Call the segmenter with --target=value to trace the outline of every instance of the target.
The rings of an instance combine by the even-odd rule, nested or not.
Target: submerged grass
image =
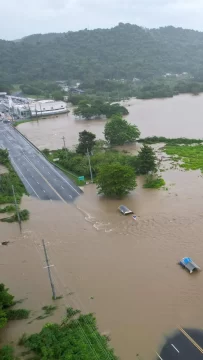
[[[164,179],[159,176],[148,175],[145,182],[143,186],[145,188],[149,188],[158,189],[164,186],[165,184],[165,183]]]
[[[203,145],[198,145],[190,146],[186,145],[180,146],[167,145],[164,149],[167,155],[171,156],[174,162],[182,161],[182,164],[178,165],[186,170],[196,170],[201,169],[199,170],[203,171]]]
[[[199,144],[203,143],[203,139],[198,139],[190,138],[192,139],[181,137],[183,138],[167,138],[162,136],[158,137],[159,136],[155,136],[151,137],[147,137],[142,139],[136,140],[139,142],[148,144],[165,143],[171,145],[176,145],[183,144],[187,145],[196,144],[194,143]]]

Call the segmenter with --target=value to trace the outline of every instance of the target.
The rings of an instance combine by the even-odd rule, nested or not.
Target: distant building
[[[28,104],[13,104],[12,109],[13,114],[17,116],[16,117],[24,119],[26,118],[30,118],[31,114],[30,109]]]
[[[62,101],[46,100],[40,100],[42,101],[37,101],[30,104],[29,107],[31,114],[32,117],[37,117],[55,115],[65,113],[69,112],[68,111],[67,105],[66,103]]]

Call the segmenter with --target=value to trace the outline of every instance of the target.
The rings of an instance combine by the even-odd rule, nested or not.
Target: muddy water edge
[[[202,208],[203,179],[199,171],[190,171],[172,170],[166,163],[166,169],[163,174],[167,188],[158,191],[143,189],[141,177],[138,181],[138,188],[125,199],[125,204],[134,211],[138,218],[136,222],[131,217],[122,217],[116,210],[120,202],[97,197],[94,185],[86,185],[84,193],[73,205],[35,200],[25,196],[23,200],[23,207],[30,210],[32,218],[23,226],[23,235],[19,234],[17,225],[9,224],[0,224],[1,242],[10,240],[9,246],[0,246],[0,258],[1,280],[8,285],[17,298],[25,298],[23,306],[32,309],[31,323],[24,321],[10,323],[1,337],[4,342],[16,341],[23,332],[39,331],[44,321],[33,320],[41,313],[41,306],[51,304],[51,294],[45,265],[41,239],[45,239],[50,260],[53,265],[53,274],[57,293],[65,295],[59,302],[59,308],[51,320],[60,320],[64,313],[65,306],[69,305],[80,308],[84,312],[95,312],[100,330],[111,334],[111,343],[121,360],[130,360],[138,353],[146,360],[153,358],[155,351],[163,336],[179,325],[184,326],[202,326],[203,320],[202,311],[202,273],[191,276],[177,266],[177,261],[184,256],[191,256],[202,268],[203,248],[202,244],[203,228],[202,223],[203,217]],[[25,134],[39,147],[57,148],[62,146],[61,136],[65,135],[71,146],[77,142],[78,132],[86,128],[102,136],[104,122],[75,123],[74,119],[69,116],[60,118],[43,120],[37,123],[23,124],[18,128]],[[129,119],[138,124],[144,136],[151,135],[169,135],[160,131],[170,118],[171,136],[187,136],[180,131],[184,119],[177,117],[183,105],[181,96],[180,110],[177,110],[177,100],[169,106],[167,100],[143,102],[143,105],[131,104]],[[195,133],[191,135],[195,120],[194,115],[189,125],[189,117],[185,120],[188,124],[188,137],[198,137]],[[202,97],[190,97],[190,106],[196,107],[196,101],[202,102]],[[159,123],[152,113],[152,107],[159,113]],[[164,116],[168,111],[164,110],[165,103],[170,112],[168,120]],[[189,99],[185,95],[185,107],[188,106]],[[177,111],[175,121],[171,115],[173,111]],[[137,109],[139,105],[142,109],[141,114]],[[202,132],[200,127],[196,132]],[[148,113],[148,120],[144,115]]]

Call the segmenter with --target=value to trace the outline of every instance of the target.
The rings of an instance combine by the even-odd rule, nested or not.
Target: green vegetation
[[[53,313],[57,308],[57,306],[52,305],[49,305],[42,307],[42,309],[45,313],[47,315],[52,315]]]
[[[121,197],[127,194],[131,191],[136,188],[136,182],[135,171],[131,167],[126,165],[122,165],[118,163],[114,163],[110,164],[105,164],[100,167],[95,181],[100,194],[103,194],[107,196],[114,197]]]
[[[203,79],[196,79],[192,78],[189,74],[180,74],[179,76],[173,75],[165,77],[161,76],[156,78],[139,81],[138,80],[134,81],[132,79],[112,80],[107,79],[97,80],[90,82],[84,81],[86,82],[81,83],[80,88],[85,90],[85,95],[81,95],[81,100],[90,97],[99,98],[104,100],[102,101],[118,101],[131,98],[132,97],[136,97],[139,99],[143,99],[164,98],[171,97],[175,95],[189,93],[197,96],[201,92],[203,92]],[[73,101],[77,101],[77,99],[73,99]]]
[[[43,306],[42,309],[44,313],[36,318],[37,320],[41,320],[53,315],[54,312],[57,308],[57,306],[51,305],[46,305],[48,306]]]
[[[7,319],[10,320],[16,320],[25,319],[29,318],[30,310],[24,309],[20,309],[12,310],[14,309],[10,309],[6,311]]]
[[[159,176],[158,176],[155,174],[151,174],[147,175],[147,176],[145,180],[145,182],[143,186],[145,188],[149,188],[158,189],[164,186],[165,185],[165,181]]]
[[[7,206],[3,207],[5,208],[0,208],[0,213],[11,213],[15,211],[16,210],[14,205],[9,205]]]
[[[8,155],[8,151],[0,149],[0,164],[5,165],[9,172],[0,175],[0,204],[2,204],[13,203],[13,199],[12,186],[13,185],[15,189],[17,201],[20,202],[20,201],[22,197],[26,192],[24,186],[17,175],[12,166],[10,163]]]
[[[203,171],[203,145],[187,146],[188,145],[179,146],[167,145],[164,149],[164,150],[168,156],[169,154],[175,162],[182,162],[179,166],[185,169],[186,170],[196,170],[201,169],[199,170]]]
[[[37,121],[39,119],[25,119],[27,120],[23,120],[15,121],[13,124],[13,126],[16,127],[21,124],[33,121]]]
[[[0,350],[0,360],[19,360],[15,357],[14,352],[14,348],[10,345],[5,345],[7,346],[3,346]]]
[[[0,219],[1,222],[5,222],[9,223],[18,222],[18,217],[16,212],[14,215],[9,217]],[[25,221],[29,220],[29,215],[30,215],[28,210],[26,209],[19,211],[19,214],[21,221]]]
[[[50,323],[45,325],[40,332],[26,337],[25,334],[19,343],[31,351],[36,355],[36,359],[51,360],[59,359],[61,360],[65,359],[76,360],[89,360],[87,359],[96,360],[98,359],[103,360],[117,360],[117,358],[109,347],[106,337],[101,335],[97,329],[96,320],[92,314],[85,315],[81,315],[79,310],[74,310],[69,308],[66,315],[61,324],[54,324]]]
[[[79,133],[79,143],[76,149],[76,153],[84,155],[88,153],[87,152],[88,150],[90,154],[91,153],[96,143],[95,138],[96,140],[96,135],[92,133],[85,130],[84,131]]]
[[[95,134],[85,131],[84,131],[79,134],[79,145],[77,145],[75,151],[65,148],[52,151],[46,149],[43,151],[47,158],[52,162],[56,159],[59,159],[53,163],[65,172],[71,173],[76,179],[80,176],[85,176],[87,180],[90,178],[88,158],[86,152],[87,147],[91,149],[89,152],[92,170],[93,178],[100,192],[108,196],[123,196],[136,187],[136,183],[135,174],[147,175],[151,172],[155,173],[157,170],[156,161],[157,163],[155,151],[145,143],[137,157],[126,152],[122,152],[109,147],[107,142],[103,140],[96,140]],[[132,131],[135,140],[140,133],[136,126],[133,126],[129,124],[119,116],[115,116],[106,124],[110,124],[115,121],[113,128],[108,128],[109,140],[111,135],[112,137],[113,144],[120,144],[130,138],[128,134]],[[154,181],[154,185],[149,187],[159,188],[160,181]],[[105,128],[105,137],[106,135],[106,126]],[[79,148],[80,153],[77,152]]]
[[[74,110],[74,114],[77,116],[81,116],[86,119],[91,119],[92,117],[96,118],[100,118],[101,116],[105,116],[109,118],[116,114],[122,115],[126,115],[128,114],[128,110],[124,107],[116,103],[115,104],[111,104],[103,101],[99,99],[96,100],[89,97],[79,102],[76,109]]]
[[[62,79],[73,80],[78,79],[91,82],[97,79],[129,79],[138,78],[142,80],[161,76],[166,73],[178,73],[187,72],[200,79],[202,78],[203,70],[202,63],[203,41],[203,33],[191,30],[186,30],[169,26],[156,29],[148,29],[134,25],[121,23],[112,29],[98,29],[64,33],[37,34],[26,37],[17,42],[0,40],[1,65],[0,66],[0,81],[2,84],[21,83],[26,84],[37,79],[42,81],[46,80],[51,81]]]
[[[109,144],[113,146],[118,145],[122,145],[127,142],[135,142],[140,135],[140,132],[138,128],[134,125],[129,124],[125,119],[122,119],[122,116],[118,115],[114,115],[105,125],[104,131],[104,135],[106,140]]]
[[[146,144],[151,144],[164,143],[172,145],[177,145],[184,144],[188,145],[197,143],[198,144],[203,143],[203,139],[198,139],[180,138],[167,138],[162,136],[160,137],[155,136],[151,137],[141,138],[137,140],[138,142]]]
[[[154,150],[149,146],[145,144],[144,144],[139,153],[137,157],[137,173],[143,175],[145,175],[149,173],[149,172],[153,172],[156,171],[156,156]]]
[[[19,309],[15,310],[10,308],[15,305],[14,298],[14,296],[10,294],[4,284],[0,284],[0,328],[3,328],[7,323],[10,320],[27,319],[29,315],[30,311],[29,311],[25,309]]]
[[[48,82],[37,80],[39,81],[30,81],[24,84],[21,84],[20,87],[21,91],[27,96],[30,97],[34,97],[39,99],[44,98],[52,98],[55,100],[63,100],[64,98],[65,93],[61,89],[55,82]]]
[[[50,160],[53,161],[53,159],[59,158],[59,161],[55,162],[63,170],[72,172],[75,175],[76,180],[80,176],[84,176],[88,179],[90,176],[88,159],[86,155],[79,154],[75,151],[67,149],[61,149],[49,152],[46,148],[45,152],[49,154],[45,156]],[[97,143],[93,149],[93,155],[91,155],[91,163],[93,175],[94,177],[97,176],[98,172],[100,168],[103,164],[119,163],[122,165],[128,165],[136,169],[136,156],[135,156],[110,149],[101,147]]]
[[[18,176],[14,170],[9,160],[8,151],[0,149],[0,165],[4,165],[8,169],[8,173],[0,174],[0,204],[13,204],[14,202],[12,187],[13,184],[15,190],[17,203],[19,204],[23,195],[26,194],[25,188]],[[8,205],[2,209],[0,209],[0,213],[8,213],[15,212],[11,217],[4,218],[0,220],[2,222],[6,222],[10,223],[18,221],[17,214],[15,210],[14,205]],[[19,210],[20,217],[22,221],[29,220],[29,211],[25,209],[20,211]]]

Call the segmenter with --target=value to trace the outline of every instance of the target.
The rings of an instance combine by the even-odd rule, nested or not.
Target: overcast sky
[[[61,32],[74,31],[86,28],[90,29],[97,28],[108,28],[117,25],[119,22],[135,24],[150,28],[168,25],[179,26],[203,31],[203,0],[29,0],[0,0],[0,38],[9,40],[16,39],[35,33]]]

